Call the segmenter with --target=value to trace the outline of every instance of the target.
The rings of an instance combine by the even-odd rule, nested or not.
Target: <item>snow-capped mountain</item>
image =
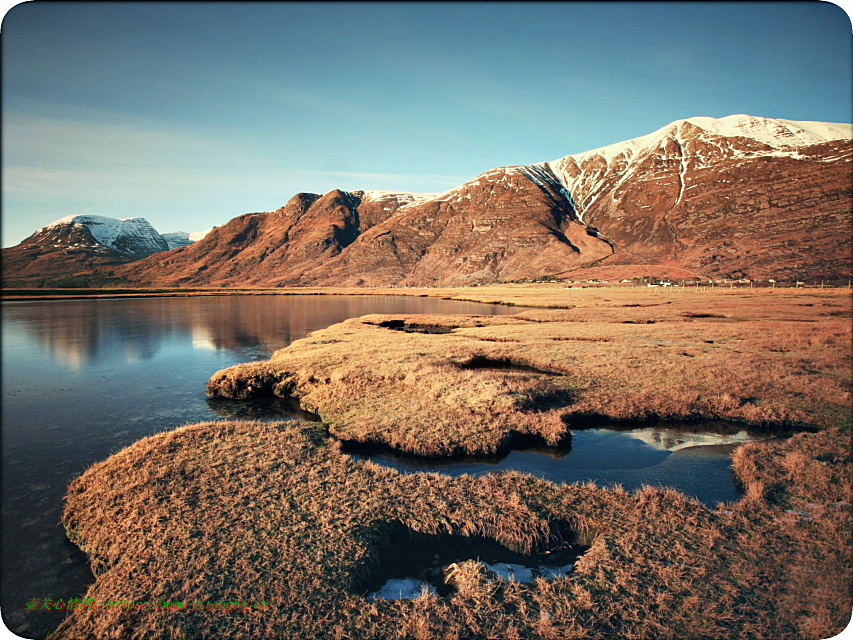
[[[172,232],[161,234],[162,238],[166,241],[169,251],[180,246],[184,246],[191,244],[190,235],[188,232],[179,231],[175,232]]]
[[[645,136],[545,162],[492,169],[459,186],[439,194],[414,194],[390,191],[331,191],[325,194],[299,193],[277,211],[242,215],[209,231],[193,244],[167,253],[156,253],[114,270],[123,281],[156,286],[253,285],[455,285],[512,280],[549,275],[568,277],[630,277],[670,270],[682,277],[787,278],[846,278],[851,271],[850,211],[853,200],[851,125],[787,120],[737,115],[723,118],[696,117],[675,121]],[[115,245],[115,225],[72,222],[102,246],[96,235]],[[193,234],[171,233],[173,243],[193,239]],[[9,272],[7,254],[17,248],[4,250],[4,277]]]
[[[197,232],[188,232],[180,231],[161,234],[164,240],[167,242],[169,250],[182,246],[189,245],[202,239],[215,227],[211,227],[203,231]]]
[[[115,250],[119,253],[137,258],[145,257],[159,251],[165,251],[169,249],[168,244],[148,221],[143,218],[129,218],[119,219],[95,215],[71,215],[58,220],[37,231],[36,234],[48,232],[59,227],[79,225],[87,228],[95,241],[104,247]]]
[[[211,230],[192,233],[179,232],[161,235],[145,218],[130,218],[120,219],[95,215],[70,215],[55,221],[38,230],[18,245],[3,251],[3,275],[4,283],[15,279],[22,283],[26,281],[35,281],[87,272],[96,267],[112,267],[170,250],[178,246],[189,244],[203,237]]]

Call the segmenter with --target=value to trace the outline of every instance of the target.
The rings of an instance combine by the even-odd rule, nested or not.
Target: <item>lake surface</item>
[[[23,637],[43,637],[57,626],[65,614],[54,611],[27,611],[26,602],[33,598],[59,600],[81,596],[93,579],[84,554],[68,540],[60,523],[63,496],[69,481],[93,464],[145,436],[193,422],[227,418],[278,418],[289,411],[286,403],[264,405],[207,400],[206,383],[215,371],[241,362],[268,359],[274,351],[311,332],[348,318],[373,313],[515,314],[525,308],[421,298],[388,296],[224,296],[208,297],[2,302],[2,557],[0,561],[0,604],[5,625]]]

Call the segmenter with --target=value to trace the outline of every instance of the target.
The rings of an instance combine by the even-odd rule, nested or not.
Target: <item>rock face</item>
[[[172,252],[155,253],[114,270],[125,281],[142,285],[168,286],[407,285],[414,286],[459,285],[598,271],[619,276],[663,268],[704,277],[795,278],[847,278],[851,272],[850,212],[853,200],[851,125],[790,121],[740,115],[719,119],[700,117],[676,121],[649,135],[549,162],[495,169],[443,194],[332,190],[324,195],[299,193],[277,211],[241,215],[189,245],[193,234],[171,234]],[[126,263],[133,245],[107,244]],[[111,228],[88,225],[97,240]]]
[[[849,276],[851,269],[850,215],[853,186],[851,179],[851,125],[787,121],[739,115],[721,119],[699,118],[677,121],[650,135],[547,163],[571,192],[582,222],[596,227],[617,249],[603,264],[658,264],[685,267],[702,275],[765,278]]]

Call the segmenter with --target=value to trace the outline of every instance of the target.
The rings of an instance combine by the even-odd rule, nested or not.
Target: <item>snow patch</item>
[[[203,231],[189,233],[189,238],[190,242],[196,242],[201,240],[209,234],[213,229],[217,228],[217,226],[213,226]]]
[[[420,202],[434,198],[438,194],[432,193],[416,193],[402,192],[387,190],[369,190],[364,192],[362,199],[363,202],[368,201],[394,199],[398,202],[410,203],[415,202]]]
[[[392,599],[416,599],[425,589],[432,595],[437,595],[435,588],[430,584],[424,581],[413,578],[405,578],[401,579],[391,578],[378,590],[370,593],[366,596],[368,601],[379,599],[391,600]]]

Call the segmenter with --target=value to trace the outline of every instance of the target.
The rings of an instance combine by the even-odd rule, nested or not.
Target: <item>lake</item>
[[[27,611],[26,602],[33,598],[58,600],[79,597],[93,580],[85,555],[67,539],[61,525],[62,499],[69,481],[90,466],[143,437],[189,423],[215,419],[305,417],[286,400],[236,401],[206,398],[206,383],[215,371],[242,362],[268,359],[274,351],[325,326],[369,313],[514,314],[526,308],[400,296],[231,296],[2,302],[2,589],[0,593],[3,620],[10,629],[25,637],[42,637],[59,625],[63,612]],[[468,473],[476,475],[511,468],[529,471],[558,483],[592,479],[602,484],[619,482],[628,490],[647,484],[674,486],[711,504],[740,497],[732,482],[729,455],[737,443],[758,437],[735,426],[717,423],[700,425],[643,425],[631,430],[598,424],[588,430],[578,423],[569,448],[513,451],[499,457],[441,461],[395,456],[386,451],[353,453],[408,472],[430,469],[453,475]]]
[[[43,637],[58,625],[64,614],[56,611],[27,611],[26,602],[33,598],[67,599],[82,595],[93,579],[84,554],[68,540],[61,525],[62,499],[69,481],[90,466],[143,437],[194,422],[235,417],[276,418],[279,410],[206,399],[206,383],[214,371],[243,362],[268,359],[274,351],[313,331],[352,317],[373,313],[515,314],[524,308],[414,297],[392,296],[221,296],[132,299],[128,298],[2,302],[2,578],[0,596],[3,620],[10,629],[25,637]]]

